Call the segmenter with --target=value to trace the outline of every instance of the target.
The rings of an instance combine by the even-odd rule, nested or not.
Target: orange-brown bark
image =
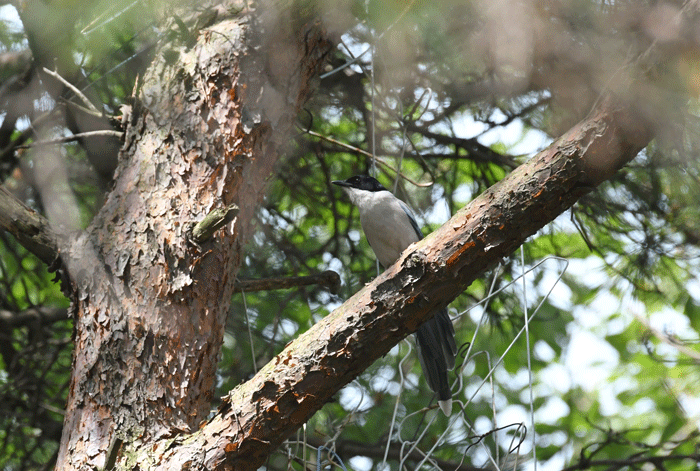
[[[249,29],[250,13],[241,10],[240,16],[225,20],[201,32],[194,47],[166,45],[150,68],[129,120],[113,189],[91,226],[63,252],[76,291],[74,364],[57,469],[99,469],[107,464],[109,445],[123,441],[130,446],[195,430],[209,412],[223,332],[246,228],[301,104],[309,92],[312,77],[330,46],[316,24],[299,24],[297,31],[275,26],[276,18],[265,18],[267,34],[254,35]],[[213,210],[234,203],[241,208],[240,214],[201,245],[192,243],[187,232]],[[277,67],[285,64],[285,77],[276,77],[266,64],[267,56],[254,50],[268,51],[275,44]]]

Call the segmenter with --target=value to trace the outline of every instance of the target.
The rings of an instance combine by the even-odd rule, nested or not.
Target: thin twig
[[[28,149],[34,147],[61,144],[76,141],[83,138],[102,136],[111,136],[121,138],[124,133],[120,131],[110,130],[97,130],[74,134],[73,135],[51,140],[38,141],[25,145],[17,146],[16,149]]]
[[[75,102],[69,100],[61,99],[61,102],[66,104],[66,105],[79,111],[82,113],[101,118],[105,116],[105,114],[98,111],[94,111],[79,104]]]
[[[76,96],[80,98],[87,107],[94,112],[99,113],[99,110],[95,106],[82,92],[69,82],[62,77],[56,72],[50,70],[44,67],[43,70],[44,72],[60,81],[70,89]]]
[[[379,164],[398,175],[399,175],[405,180],[418,187],[428,187],[432,186],[434,182],[420,183],[408,177],[392,166],[381,159],[373,156],[372,154],[359,148],[320,134],[310,130],[305,130],[306,133],[353,151],[369,157],[376,161]]]
[[[700,362],[700,352],[687,347],[682,344],[658,329],[652,326],[650,322],[641,315],[635,313],[635,318],[655,337],[662,342],[673,347],[683,354],[697,362]]]

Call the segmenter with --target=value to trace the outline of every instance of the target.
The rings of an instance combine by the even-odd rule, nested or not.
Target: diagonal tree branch
[[[340,278],[338,274],[330,269],[318,274],[305,276],[287,277],[280,277],[261,279],[238,279],[234,286],[235,291],[250,292],[268,290],[286,289],[303,286],[318,285],[324,287],[333,293],[337,293],[340,287]]]
[[[478,197],[432,234],[408,249],[396,263],[344,304],[289,345],[253,378],[235,389],[226,397],[217,415],[180,446],[162,443],[163,469],[194,459],[190,450],[208,450],[197,458],[204,469],[254,470],[264,463],[265,458],[346,384],[412,332],[434,312],[435,308],[446,305],[486,270],[511,253],[531,235],[562,213],[633,158],[652,138],[651,130],[632,109],[616,106],[612,100],[605,100],[596,111],[553,144]]]

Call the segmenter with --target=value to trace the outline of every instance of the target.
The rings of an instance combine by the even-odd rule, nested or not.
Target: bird
[[[422,232],[411,210],[405,203],[390,192],[374,177],[367,175],[357,175],[344,180],[331,181],[341,187],[359,211],[361,225],[366,238],[378,261],[385,269],[392,265],[409,245],[422,239]],[[457,350],[454,327],[446,309],[442,308],[418,328],[415,334],[418,356],[424,375],[431,390],[437,394],[439,406],[446,416],[450,416],[452,407],[452,396],[448,378],[448,371],[454,368]]]

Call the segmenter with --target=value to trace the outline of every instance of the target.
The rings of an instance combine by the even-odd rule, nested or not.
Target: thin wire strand
[[[398,188],[398,184],[403,162],[406,149],[406,127],[402,125],[402,143],[401,150],[397,167],[398,171],[394,181],[393,193],[396,194]],[[399,105],[401,114],[403,115],[403,104],[399,100]]]
[[[496,361],[492,363],[490,351],[475,352],[472,357],[467,356],[463,364],[461,370],[477,355],[485,354],[488,372],[473,394],[466,402],[456,400],[461,412],[450,417],[448,425],[429,449],[421,449],[421,443],[434,426],[439,414],[425,415],[430,409],[426,408],[408,414],[400,418],[400,405],[402,392],[406,386],[406,378],[403,372],[403,364],[413,352],[412,343],[406,342],[410,349],[398,353],[403,356],[399,363],[399,390],[385,444],[384,456],[378,468],[383,471],[388,470],[389,453],[393,447],[399,446],[398,470],[406,469],[408,463],[416,458],[416,453],[421,454],[416,466],[411,465],[411,469],[420,469],[423,464],[436,469],[435,452],[449,440],[450,446],[457,446],[457,439],[454,433],[478,433],[468,419],[467,408],[488,381],[492,390],[491,399],[493,418],[493,428],[489,433],[477,435],[478,443],[473,443],[487,457],[491,470],[513,469],[514,463],[520,463],[520,446],[527,437],[527,427],[523,424],[515,424],[498,427],[496,420],[495,388],[494,373],[523,333],[525,333],[529,351],[529,324],[539,312],[567,271],[568,261],[562,258],[551,256],[526,269],[524,263],[522,272],[517,278],[498,290],[493,290],[500,271],[495,270],[487,297],[477,305],[485,306],[498,294],[505,289],[512,288],[520,282],[525,282],[524,277],[536,272],[551,261],[561,262],[565,265],[558,267],[558,275],[535,308],[525,310],[525,324]],[[359,401],[342,422],[332,425],[336,432],[330,435],[324,446],[332,448],[343,429],[362,417],[365,410],[361,408],[367,390],[358,384]],[[494,435],[495,447],[489,447],[483,439],[488,435]],[[414,423],[419,416],[425,416],[426,421],[416,430]],[[499,434],[499,430],[505,431],[517,425],[516,435],[506,434]],[[507,454],[501,457],[498,451],[502,445],[508,448]],[[453,317],[456,319],[468,313],[474,305]],[[481,323],[486,323],[486,314],[477,323],[476,335]],[[461,380],[455,395],[465,387]],[[408,439],[405,435],[410,430],[415,430]],[[530,400],[532,415],[534,391]],[[510,441],[501,443],[498,435]],[[522,302],[527,306],[527,292]],[[531,373],[531,360],[528,360],[528,369]],[[302,438],[306,454],[306,439]],[[463,462],[469,456],[465,453],[462,458]],[[475,336],[470,344],[469,353],[474,342]],[[495,449],[496,453],[492,457],[491,452]],[[463,373],[456,373],[460,378]]]
[[[303,435],[303,441],[302,446],[303,452],[302,463],[303,469],[307,469],[307,434],[306,436],[307,430],[307,423],[304,423],[302,427]]]
[[[374,60],[375,56],[375,32],[373,27],[369,27],[371,44],[369,49],[371,50],[370,59],[370,75],[371,87],[370,91],[371,105],[371,123],[371,152],[370,175],[377,177],[376,150],[375,116],[375,64]],[[381,272],[381,268],[378,259],[375,260],[376,272],[378,276]],[[365,0],[365,10],[368,17],[369,17],[369,0]]]
[[[372,45],[356,57],[342,65],[320,76],[321,80],[336,73],[346,68],[355,63],[374,47]],[[411,0],[404,9],[388,27],[377,37],[372,39],[379,40],[397,24],[408,12],[415,2],[417,0]],[[365,5],[365,12],[369,18],[369,0],[366,0]]]
[[[241,291],[244,308],[245,317],[249,340],[252,358],[253,368],[255,374],[257,374],[257,367],[256,356],[254,347],[253,340],[251,325],[249,318],[245,291]]]
[[[530,412],[532,440],[532,450],[534,467],[534,471],[537,471],[536,434],[535,427],[534,404],[533,379],[531,361],[531,348],[529,330],[529,322],[525,322],[525,329],[528,377],[528,385],[530,400]],[[528,316],[527,285],[525,277],[523,273],[522,282],[523,287],[522,302],[522,307],[525,320]],[[525,271],[524,249],[522,245],[520,248],[521,264],[521,269]]]
[[[412,345],[406,338],[402,343],[408,345],[408,352],[401,359],[398,366],[400,382],[399,383],[399,393],[397,394],[390,424],[389,433],[387,437],[386,447],[381,466],[381,468],[387,465],[388,454],[390,450],[393,432],[399,408],[401,393],[403,391],[405,382],[405,376],[403,373],[403,365],[413,350]]]
[[[520,279],[533,272],[547,261],[553,260],[564,262],[565,266],[560,270],[557,278],[552,284],[550,288],[543,298],[533,311],[525,316],[525,325],[511,341],[509,345],[501,355],[495,364],[491,366],[489,361],[489,370],[486,376],[476,389],[474,393],[461,408],[463,410],[470,404],[487,381],[491,381],[496,368],[501,364],[510,350],[515,344],[520,336],[526,331],[526,328],[540,309],[544,303],[550,296],[554,288],[561,280],[568,267],[568,261],[560,257],[553,256],[549,256],[522,273],[515,279],[495,292],[479,304],[486,303],[497,294],[506,289],[515,285]],[[479,445],[486,453],[494,469],[500,469],[499,464],[490,456],[490,451],[483,441],[479,441]],[[471,351],[471,347],[474,343],[479,326],[484,321],[485,317],[484,315],[479,322],[468,351]],[[416,441],[405,456],[404,461],[414,449],[424,434],[424,432]],[[455,422],[451,421],[449,425],[437,441],[437,444],[447,434],[450,428]],[[456,317],[461,317],[477,305],[475,305],[461,313]],[[465,418],[465,422],[472,431],[476,432]],[[404,421],[416,414],[411,414],[400,423],[399,429]],[[425,427],[425,431],[432,424],[432,420]],[[488,352],[483,352],[489,357]],[[530,365],[528,370],[532,371]]]
[[[104,26],[117,18],[125,13],[132,8],[142,0],[134,0],[134,1],[116,13],[100,23],[94,26],[91,25],[108,13],[103,13],[96,18],[81,31],[81,34],[88,35],[94,31]]]
[[[377,173],[376,154],[376,120],[375,97],[375,77],[374,50],[373,48],[371,58],[371,108],[372,106],[371,115],[371,134],[372,138],[371,147],[371,152],[372,156],[371,163],[371,174],[376,177]]]

